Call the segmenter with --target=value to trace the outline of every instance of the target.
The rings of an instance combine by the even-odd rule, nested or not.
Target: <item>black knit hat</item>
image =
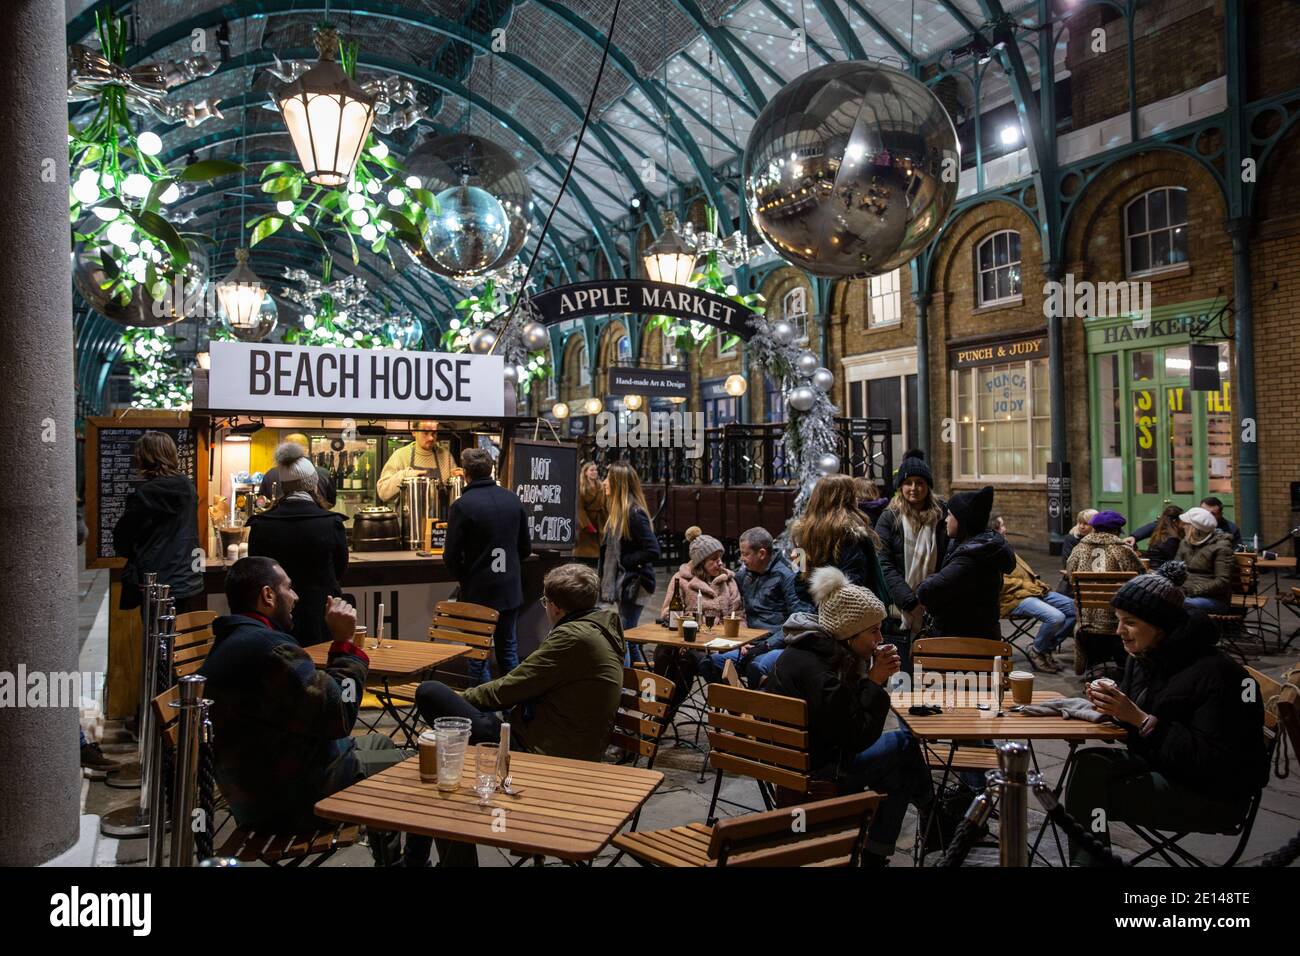
[[[933,474],[924,460],[924,452],[919,449],[911,449],[906,451],[895,475],[895,487],[901,486],[904,480],[910,477],[918,477],[924,480],[930,488],[934,488]]]
[[[1187,571],[1183,562],[1171,559],[1152,572],[1143,574],[1129,580],[1120,588],[1111,601],[1113,607],[1123,610],[1164,631],[1172,631],[1185,622],[1187,616],[1184,604],[1184,594],[1180,586],[1187,578]]]
[[[948,501],[949,511],[956,517],[963,535],[967,537],[983,532],[987,527],[992,509],[994,490],[992,486],[986,486],[977,492],[972,491],[956,493]]]

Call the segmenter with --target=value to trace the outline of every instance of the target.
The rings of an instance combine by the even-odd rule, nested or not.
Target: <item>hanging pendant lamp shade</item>
[[[232,329],[237,332],[251,330],[261,323],[260,311],[266,294],[266,286],[247,264],[250,252],[244,248],[238,248],[236,252],[237,265],[217,286],[218,300]]]
[[[676,230],[676,216],[670,212],[664,212],[663,217],[664,228],[659,238],[643,252],[643,262],[648,278],[652,281],[684,286],[689,283],[697,257],[696,252],[688,247]]]
[[[375,115],[375,98],[364,91],[334,60],[338,45],[337,30],[323,26],[316,34],[316,44],[321,60],[301,77],[280,90],[276,100],[307,178],[316,185],[338,187],[348,182],[369,134]]]

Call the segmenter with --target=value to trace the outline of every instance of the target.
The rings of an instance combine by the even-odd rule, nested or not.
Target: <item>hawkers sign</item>
[[[735,300],[700,290],[646,280],[614,279],[571,284],[543,291],[533,296],[531,302],[544,324],[552,324],[575,318],[593,315],[617,314],[667,315],[712,325],[747,340],[753,335],[747,321],[755,313]]]

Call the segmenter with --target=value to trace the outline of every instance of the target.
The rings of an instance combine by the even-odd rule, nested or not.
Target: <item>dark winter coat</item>
[[[443,559],[448,571],[460,581],[460,600],[483,605],[500,611],[518,608],[523,602],[521,563],[530,556],[532,549],[528,518],[519,497],[490,478],[481,478],[469,483],[450,509]],[[504,556],[504,569],[492,567],[498,559],[497,550]]]
[[[239,825],[283,831],[315,827],[313,807],[317,801],[353,783],[361,776],[350,734],[357,715],[368,672],[368,662],[362,652],[343,652],[332,647],[325,668],[318,668],[291,636],[268,626],[262,620],[242,615],[225,615],[214,621],[215,645],[198,673],[207,678],[203,695],[212,700],[211,713],[216,779]]]
[[[1266,784],[1269,770],[1263,738],[1264,710],[1257,692],[1250,701],[1243,699],[1249,677],[1245,669],[1217,649],[1218,629],[1203,613],[1192,610],[1185,625],[1173,631],[1140,658],[1131,655],[1119,687],[1140,709],[1157,717],[1154,731],[1144,739],[1133,726],[1127,726],[1129,750],[1147,760],[1155,770],[1202,795],[1227,801],[1252,796]]]
[[[1217,599],[1226,603],[1231,599],[1232,572],[1235,561],[1231,536],[1224,532],[1215,531],[1210,538],[1196,546],[1186,536],[1181,540],[1176,555],[1186,566],[1188,576],[1182,587],[1185,595]]]
[[[887,607],[891,602],[891,593],[882,569],[882,565],[871,538],[864,532],[849,537],[841,543],[839,557],[832,565],[843,571],[851,583],[869,588]],[[808,587],[808,579],[815,567],[810,566],[796,577],[796,594],[799,601],[808,606],[815,606]]]
[[[120,608],[126,610],[140,607],[144,574],[156,571],[158,583],[170,585],[172,599],[191,597],[203,592],[202,570],[195,570],[194,563],[202,555],[197,530],[197,492],[189,477],[177,474],[145,480],[126,500],[124,511],[114,527],[114,550],[117,556],[127,558],[127,564],[123,570]]]
[[[890,709],[890,697],[887,690],[866,677],[845,678],[845,662],[853,656],[851,651],[819,626],[815,616],[799,612],[784,623],[786,649],[777,659],[764,690],[776,694],[801,699],[807,704],[811,764],[815,776],[825,779],[838,778],[856,755],[876,742],[881,735]],[[861,670],[861,662],[850,662],[852,670]]]
[[[299,598],[293,613],[293,635],[301,646],[308,647],[331,639],[324,621],[327,597],[342,595],[341,581],[349,560],[348,541],[342,514],[326,510],[314,502],[301,498],[286,498],[270,510],[253,516],[249,521],[249,555],[269,557],[281,565]]]
[[[655,592],[655,578],[654,563],[661,558],[660,546],[653,529],[649,515],[637,505],[629,511],[627,533],[621,542],[618,592],[621,600],[627,603],[645,604],[646,595]],[[602,579],[607,549],[602,538],[599,566]]]
[[[811,613],[815,610],[810,602],[801,601],[797,593],[795,572],[782,552],[778,551],[773,554],[765,571],[761,573],[753,572],[743,565],[735,572],[735,578],[741,594],[748,626],[754,628],[779,629],[790,616],[799,611]]]
[[[906,579],[907,563],[905,557],[905,516],[892,509],[886,509],[876,523],[875,529],[881,540],[880,562],[894,604],[904,611],[910,611],[918,602]],[[936,570],[942,565],[948,548],[946,524],[947,508],[943,501],[936,499],[940,507],[940,514],[936,522],[935,535]]]
[[[939,571],[925,579],[915,591],[916,598],[929,611],[939,635],[977,637],[1000,641],[1000,599],[1002,576],[1015,570],[1015,554],[1002,536],[994,531],[986,530],[963,541],[953,543]]]

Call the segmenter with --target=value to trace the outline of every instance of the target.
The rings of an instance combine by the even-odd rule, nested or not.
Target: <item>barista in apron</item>
[[[415,441],[397,450],[387,461],[377,484],[378,497],[384,502],[393,501],[398,497],[403,479],[409,477],[429,477],[439,486],[454,475],[463,475],[461,469],[455,466],[449,447],[437,441],[438,422],[434,421],[419,421],[412,431]]]

